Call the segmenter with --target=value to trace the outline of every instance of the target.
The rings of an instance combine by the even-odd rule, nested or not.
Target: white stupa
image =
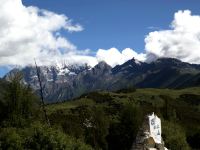
[[[161,144],[162,140],[161,133],[161,122],[160,118],[159,118],[153,113],[151,113],[153,114],[148,116],[149,120],[150,134],[150,136],[154,139],[155,143]]]
[[[162,139],[162,135],[161,137],[162,132],[161,127],[161,120],[158,116],[153,113],[152,114],[146,115],[144,119],[144,121],[137,134],[136,138],[134,142],[131,150],[165,150],[169,150],[165,147],[164,146],[164,141]]]

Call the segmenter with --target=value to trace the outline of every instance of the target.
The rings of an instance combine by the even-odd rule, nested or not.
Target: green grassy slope
[[[100,108],[103,110],[102,117],[107,118],[109,126],[108,127],[109,131],[112,130],[113,124],[114,126],[120,122],[120,117],[123,113],[123,110],[126,110],[127,105],[133,104],[139,108],[142,116],[139,117],[143,118],[146,114],[154,112],[161,118],[162,122],[163,129],[165,129],[163,134],[168,136],[163,139],[169,141],[172,139],[167,139],[171,133],[177,131],[169,131],[173,129],[173,124],[177,124],[179,126],[181,131],[183,128],[183,135],[180,136],[184,138],[184,134],[186,135],[187,141],[189,145],[193,148],[199,148],[198,142],[194,142],[200,140],[199,136],[200,136],[200,87],[192,87],[194,88],[189,88],[177,90],[167,89],[154,89],[150,88],[133,90],[124,90],[120,92],[94,92],[83,95],[79,98],[61,103],[47,105],[47,111],[51,121],[55,126],[60,124],[67,134],[75,136],[81,138],[79,133],[82,131],[82,135],[84,136],[84,127],[81,125],[87,117],[91,119],[91,113],[98,113],[93,110]],[[173,143],[167,142],[167,146],[172,149],[178,147],[173,147]],[[119,137],[122,137],[125,131],[119,131],[118,135],[123,134]],[[111,145],[108,140],[108,145],[113,146],[111,141]],[[171,124],[171,129],[166,131]],[[112,132],[107,134],[112,137]],[[132,118],[139,116],[130,116]],[[127,125],[126,126],[123,122],[122,125],[125,125],[125,130]],[[111,138],[115,138],[116,134],[115,136]],[[113,147],[109,148],[112,149]]]
[[[126,102],[127,99],[133,99],[136,101],[144,101],[154,103],[152,102],[157,102],[157,100],[161,98],[158,97],[161,95],[165,95],[170,97],[174,99],[178,98],[180,95],[185,94],[191,94],[200,95],[200,87],[192,87],[194,88],[179,89],[175,90],[169,89],[158,89],[150,88],[138,89],[134,92],[126,93],[105,92],[100,92],[101,95],[108,95],[116,101],[121,102]],[[50,113],[51,113],[57,110],[67,110],[83,105],[96,105],[96,103],[90,98],[90,94],[83,96],[81,96],[81,97],[74,100],[68,101],[61,103],[51,104],[47,106],[47,112]],[[156,100],[151,100],[154,99],[157,98]]]

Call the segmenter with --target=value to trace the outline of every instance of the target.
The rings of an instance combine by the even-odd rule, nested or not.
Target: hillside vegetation
[[[99,150],[128,150],[130,149],[146,114],[154,112],[162,119],[162,125],[163,137],[167,147],[174,150],[179,149],[183,150],[194,149],[199,149],[200,133],[200,88],[191,88],[179,90],[161,89],[124,89],[114,92],[94,92],[82,95],[81,97],[63,103],[51,104],[45,106],[49,122],[45,119],[43,110],[39,98],[34,93],[29,86],[19,84],[21,80],[21,75],[17,74],[8,82],[0,82],[0,88],[2,89],[0,99],[0,149],[7,150],[24,150],[22,149],[38,150],[42,149],[47,150],[61,149],[62,150],[88,150],[92,149]]]
[[[20,83],[22,77],[21,74],[16,74],[16,76],[11,77],[10,82],[0,82],[0,116],[0,150],[25,150],[23,149],[30,150],[57,150],[55,149],[62,150],[89,150],[93,147],[85,144],[82,140],[68,135],[64,133],[61,129],[55,128],[47,123],[44,118],[44,114],[41,105],[37,96],[33,92],[29,86],[23,85]]]
[[[85,141],[96,149],[100,148],[105,149],[120,149],[118,150],[129,149],[133,142],[144,116],[149,113],[154,112],[162,119],[162,124],[163,136],[166,146],[171,149],[199,149],[200,133],[200,88],[194,87],[195,88],[190,88],[178,90],[164,89],[125,89],[115,92],[94,92],[83,95],[79,98],[74,100],[62,103],[48,105],[47,108],[49,117],[53,125],[61,127],[65,133],[76,137],[85,139]],[[85,126],[82,124],[89,124]]]

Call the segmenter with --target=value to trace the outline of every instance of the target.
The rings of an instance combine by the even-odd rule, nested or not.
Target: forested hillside
[[[75,138],[66,134],[59,128],[52,126],[46,122],[43,111],[42,106],[37,96],[33,92],[29,86],[22,85],[20,81],[22,77],[21,74],[17,74],[11,78],[10,82],[4,83],[3,80],[0,84],[1,91],[0,104],[0,150],[22,150],[26,149],[33,150],[53,150],[57,149],[70,150],[88,150],[92,149],[91,146],[84,144],[84,141]]]
[[[137,133],[143,121],[143,117],[147,114],[154,112],[162,119],[162,135],[164,139],[166,147],[174,150],[179,149],[183,150],[192,149],[199,149],[200,133],[200,88],[191,88],[179,90],[159,89],[124,89],[114,92],[94,92],[83,95],[81,97],[66,102],[46,105],[45,107],[50,124],[46,122],[39,98],[33,94],[32,90],[27,86],[21,85],[20,82],[21,77],[20,75],[13,78],[4,88],[5,90],[0,92],[2,95],[0,101],[2,105],[0,113],[1,117],[0,124],[0,149],[11,149],[15,150],[28,149],[68,149],[73,150],[78,149],[82,150],[93,149],[97,150],[101,149],[106,150],[129,150],[133,143]]]
[[[48,114],[52,124],[61,126],[65,133],[81,138],[85,139],[85,141],[96,149],[100,148],[105,149],[115,149],[121,150],[130,149],[130,148],[145,115],[154,112],[162,119],[162,126],[163,136],[166,146],[171,149],[199,149],[200,147],[199,143],[200,137],[200,88],[188,88],[180,90],[158,89],[125,89],[115,92],[95,92],[84,95],[79,98],[69,102],[55,104],[47,106]]]

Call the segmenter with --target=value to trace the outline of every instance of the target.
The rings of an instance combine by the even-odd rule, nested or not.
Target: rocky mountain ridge
[[[136,61],[134,58],[121,65],[118,65],[113,68],[105,62],[101,62],[92,68],[86,64],[82,65],[73,65],[69,66],[65,65],[63,67],[51,66],[50,67],[44,66],[40,67],[42,82],[45,95],[46,102],[56,102],[66,100],[80,96],[82,94],[98,90],[102,90],[115,91],[120,89],[136,87],[139,88],[181,88],[195,86],[200,86],[200,65],[191,64],[183,62],[179,60],[171,58],[162,58],[150,63]],[[8,78],[9,74],[12,74],[16,71],[21,71],[24,76],[24,83],[30,85],[36,92],[39,88],[39,86],[36,74],[36,69],[32,66],[28,66],[21,69],[15,69],[8,73],[4,78]]]

